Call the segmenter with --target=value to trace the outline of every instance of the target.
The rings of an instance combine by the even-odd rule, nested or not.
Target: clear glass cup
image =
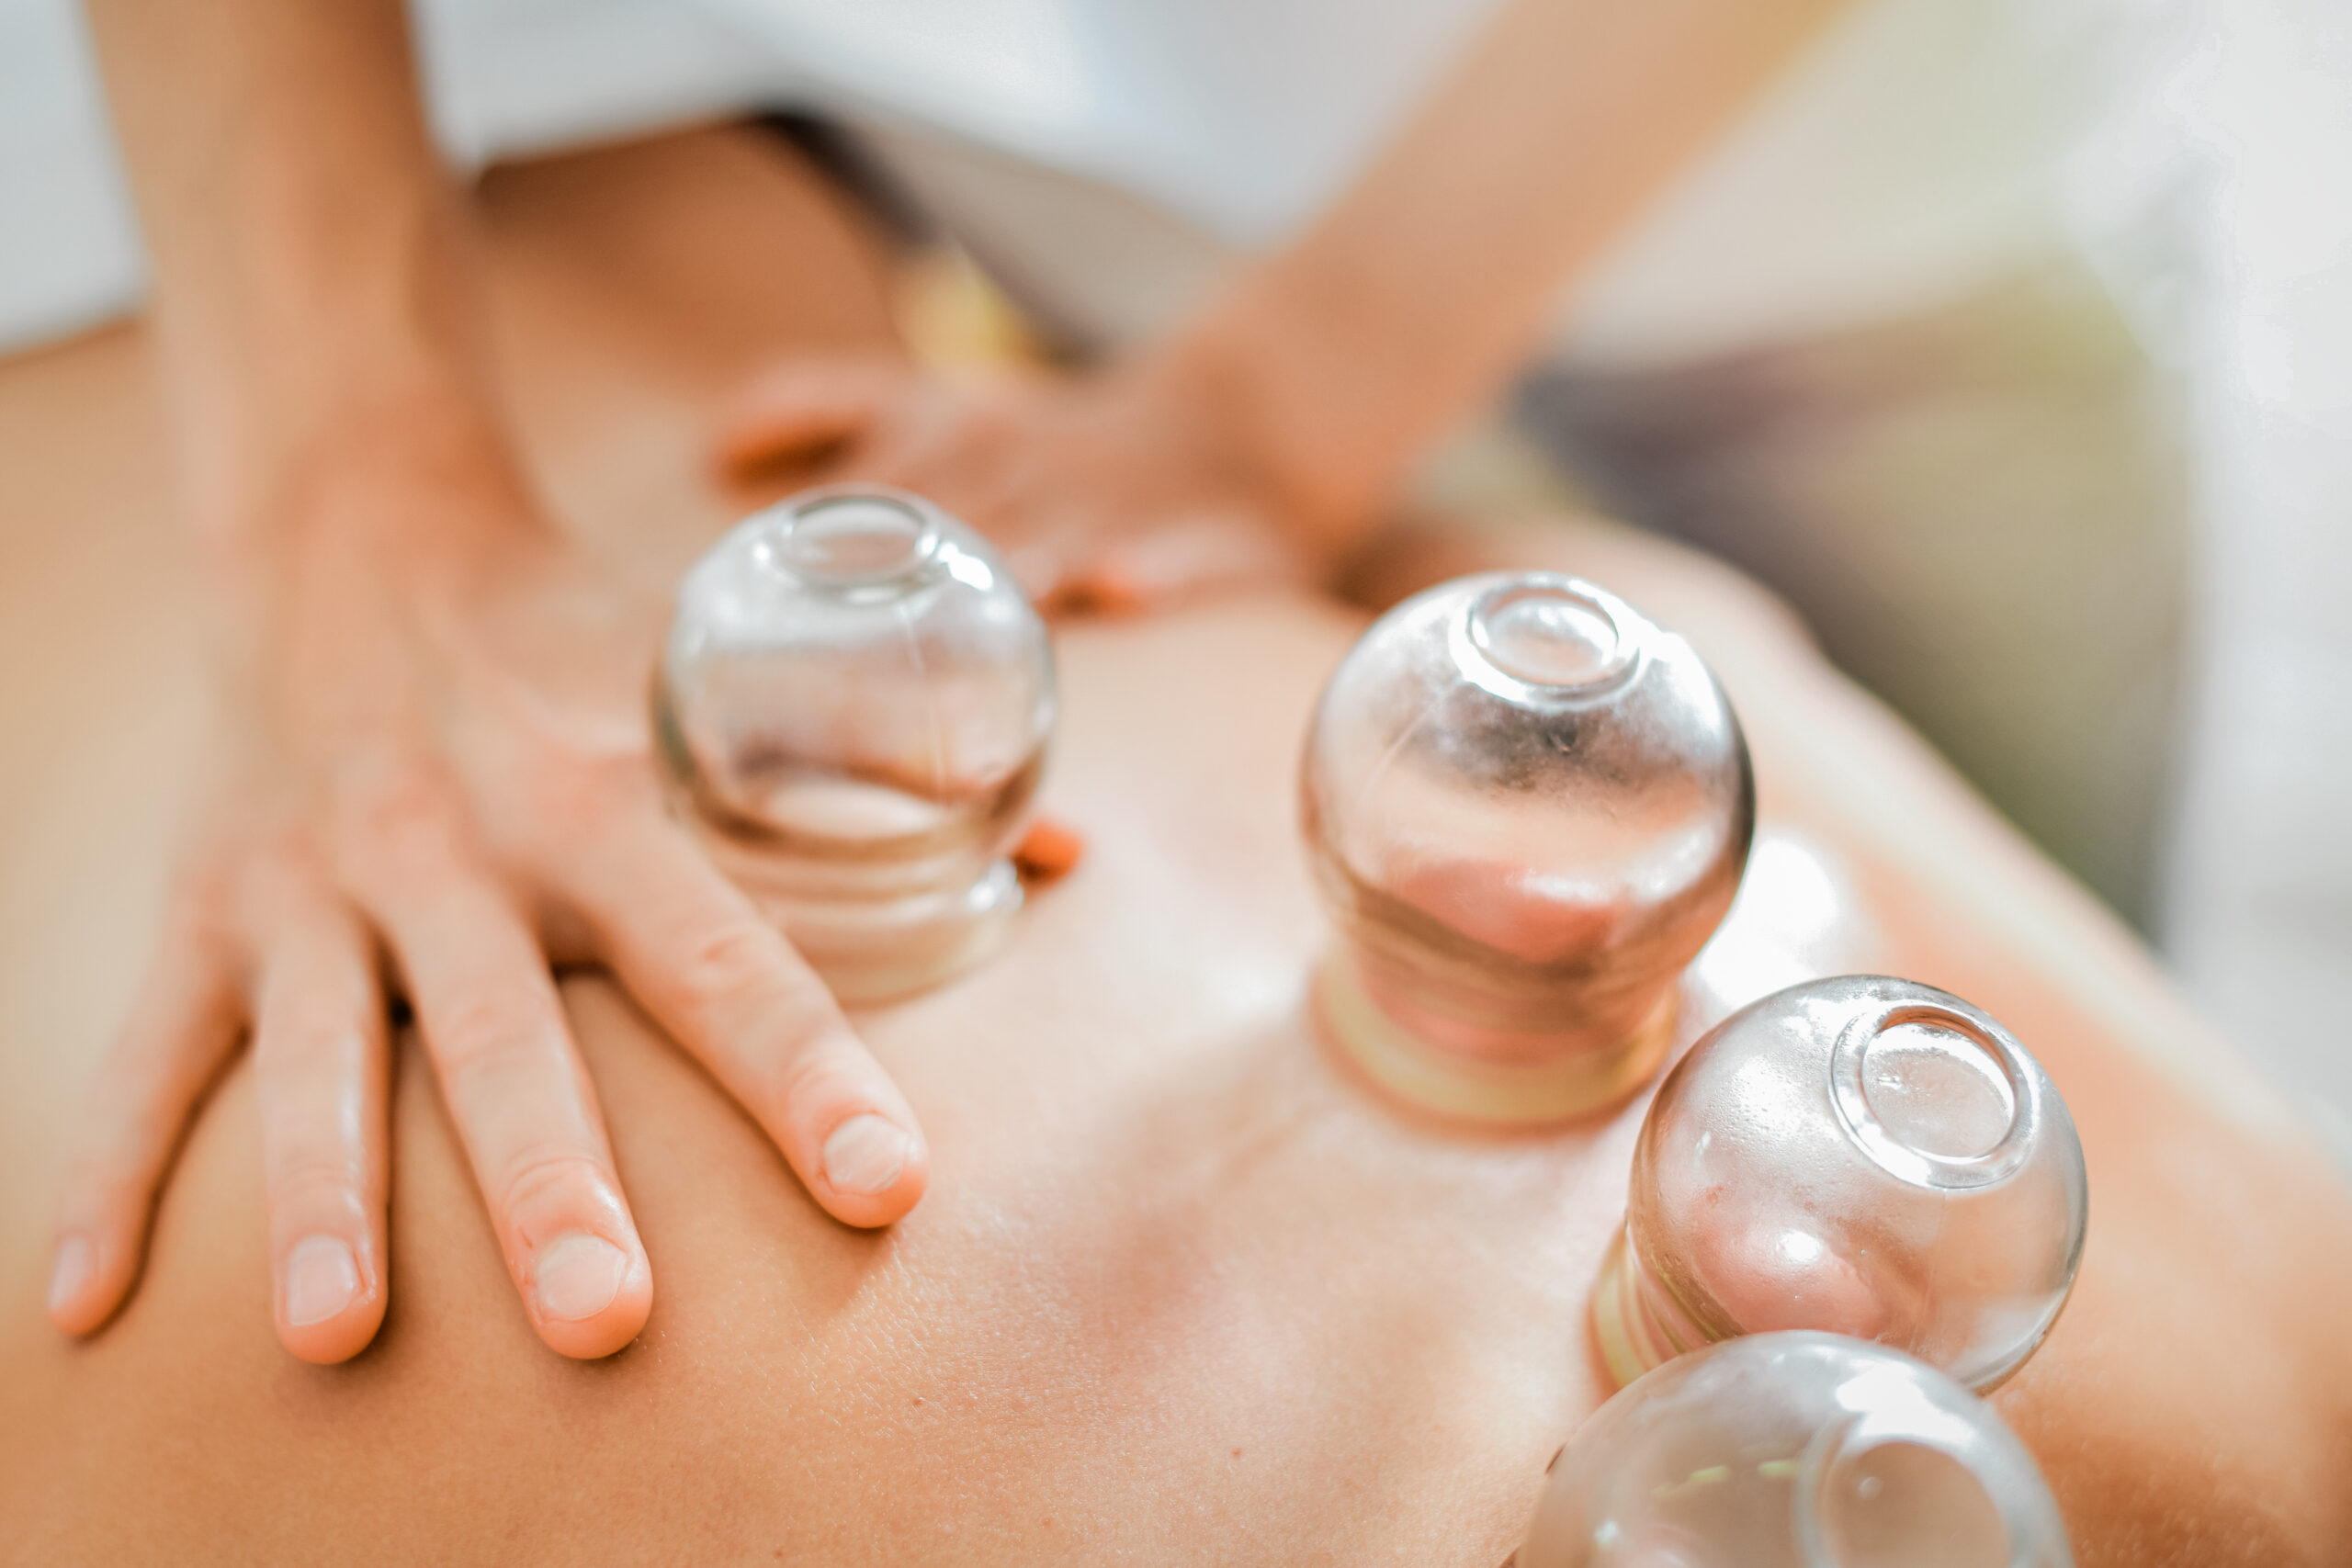
[[[2073,1561],[2062,1517],[2030,1455],[1986,1405],[1934,1369],[1887,1348],[1827,1334],[1790,1331],[1746,1337],[1705,1348],[1643,1376],[1594,1413],[1557,1457],[1516,1562],[1518,1568],[2067,1568]]]
[[[920,497],[879,487],[845,485],[799,494],[757,513],[723,536],[681,580],[654,683],[651,712],[659,758],[673,803],[717,863],[770,915],[844,1002],[883,1001],[931,987],[978,963],[1002,935],[1023,896],[1007,858],[1041,777],[1057,705],[1053,661],[1046,630],[986,540]]]
[[[1676,980],[1724,916],[1740,880],[1754,826],[1754,787],[1745,739],[1723,690],[1694,649],[1603,590],[1573,577],[1542,572],[1476,575],[1443,584],[1397,605],[1368,630],[1329,681],[1314,719],[1302,768],[1302,828],[1320,893],[1339,936],[1317,979],[1326,1032],[1380,1086],[1407,1102],[1447,1116],[1499,1123],[1565,1121],[1620,1100],[1653,1075],[1673,1035]]]
[[[2082,1151],[2066,1106],[2037,1061],[1995,1020],[1954,996],[1905,980],[1864,976],[1802,983],[1741,1009],[1701,1039],[1667,1077],[1646,1113],[1633,1162],[1626,1222],[1604,1265],[1591,1302],[1596,1343],[1619,1383],[1708,1343],[1770,1330],[1816,1329],[1879,1342],[1915,1355],[1980,1393],[2008,1378],[2042,1342],[2068,1297],[2084,1247],[2088,1199]]]

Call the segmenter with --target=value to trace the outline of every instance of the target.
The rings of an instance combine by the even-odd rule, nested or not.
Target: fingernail
[[[48,1296],[48,1308],[52,1314],[61,1311],[79,1297],[96,1275],[97,1259],[95,1247],[86,1237],[77,1234],[63,1238],[56,1248]]]
[[[627,1273],[628,1258],[621,1249],[603,1238],[585,1233],[570,1233],[558,1237],[538,1251],[536,1269],[536,1294],[542,1315],[560,1321],[578,1321],[596,1315],[609,1306],[617,1295]]]
[[[351,1248],[341,1238],[315,1234],[298,1242],[287,1255],[285,1280],[285,1314],[289,1325],[303,1326],[330,1319],[347,1308],[360,1292],[360,1279],[356,1260]]]
[[[839,1192],[876,1195],[894,1186],[905,1165],[910,1146],[908,1136],[893,1123],[879,1115],[865,1113],[846,1121],[831,1134],[822,1148],[825,1180]]]

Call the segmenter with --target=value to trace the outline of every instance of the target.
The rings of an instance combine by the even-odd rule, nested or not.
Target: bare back
[[[1148,622],[1080,625],[1061,636],[1066,706],[1046,798],[1090,843],[1079,871],[1033,901],[1008,949],[979,973],[860,1024],[923,1118],[935,1160],[930,1196],[888,1233],[853,1233],[818,1212],[751,1122],[594,976],[566,991],[659,1280],[651,1325],[622,1355],[583,1365],[548,1353],[524,1323],[428,1074],[408,1059],[398,1076],[390,1313],[375,1348],[341,1368],[297,1364],[272,1336],[254,1109],[242,1066],[217,1092],[178,1162],[141,1292],[104,1336],[70,1345],[40,1317],[37,1248],[62,1118],[79,1078],[23,1026],[45,1016],[88,1033],[111,1010],[87,984],[136,962],[120,922],[69,914],[9,964],[11,1104],[0,1237],[0,1555],[27,1562],[382,1559],[458,1561],[1399,1562],[1490,1568],[1510,1553],[1555,1450],[1601,1395],[1583,1303],[1619,1214],[1640,1103],[1562,1133],[1480,1137],[1404,1116],[1359,1083],[1317,1039],[1304,992],[1325,936],[1295,836],[1294,772],[1308,705],[1363,616],[1310,598],[1266,593]],[[1879,712],[1828,673],[1766,604],[1714,570],[1611,532],[1553,524],[1531,530],[1441,530],[1396,552],[1399,580],[1507,561],[1577,567],[1694,636],[1725,678],[1754,740],[1766,827],[1817,847],[1860,903],[1878,965],[1966,995],[2006,1021],[2046,1062],[2077,1117],[2092,1175],[2092,1235],[2075,1296],[2043,1352],[1996,1401],[2049,1472],[2085,1563],[2325,1562],[2352,1534],[2352,1363],[2325,1308],[2352,1284],[2352,1205],[2279,1109],[2177,1010],[2136,950]],[[12,828],[6,907],[138,912],[149,888],[139,825],[167,818],[172,769],[124,777],[120,710],[13,768],[5,805],[21,821],[79,824],[77,883]],[[119,621],[65,634],[124,650],[116,697],[135,714],[145,681],[171,690],[175,591],[151,573],[145,591],[89,610]],[[598,474],[699,518],[686,464],[555,443],[558,490]],[[73,377],[120,376],[85,353],[0,394],[68,399]],[[687,423],[651,392],[606,416],[674,433]],[[1726,939],[1768,958],[1782,921],[1768,903]],[[115,779],[110,813],[52,799],[74,777]],[[31,685],[7,693],[17,713],[41,716]],[[107,822],[134,825],[109,860]]]

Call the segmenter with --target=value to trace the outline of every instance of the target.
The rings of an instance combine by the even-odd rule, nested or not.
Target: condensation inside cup
[[[1534,686],[1577,687],[1603,680],[1622,670],[1631,654],[1613,619],[1599,604],[1566,589],[1544,585],[1502,589],[1483,599],[1472,614],[1471,637],[1487,660],[1506,674]]]
[[[927,521],[914,510],[883,496],[851,495],[815,502],[797,509],[776,547],[776,558],[786,570],[814,584],[851,584],[879,581],[899,576],[920,565],[930,553],[933,533]]]
[[[1931,1158],[1948,1161],[1975,1159],[1997,1148],[2014,1127],[2018,1112],[2018,1092],[1998,1055],[1967,1032],[1929,1021],[1902,1021],[1874,1035],[1862,1054],[1861,1071],[1863,1097],[1881,1129],[1896,1143]]]
[[[1959,1458],[1928,1443],[1898,1440],[1877,1443],[1834,1458],[1823,1473],[1813,1503],[1820,1549],[1819,1568],[2008,1568],[2014,1559],[1999,1509],[1980,1478]]]
[[[654,728],[671,789],[714,863],[781,927],[842,1001],[873,1001],[907,994],[979,961],[1022,901],[1019,884],[1003,857],[1040,780],[1054,708],[1052,662],[1046,631],[978,535],[915,498],[874,491],[832,491],[786,501],[745,521],[683,579],[653,700]]]
[[[759,818],[763,822],[787,833],[802,845],[860,846],[886,843],[934,834],[952,824],[957,804],[885,784],[817,773],[794,773],[780,777],[759,795]]]
[[[1752,831],[1753,795],[1744,742],[1719,687],[1691,648],[1597,586],[1552,573],[1491,573],[1445,582],[1394,608],[1367,631],[1328,683],[1305,756],[1302,797],[1306,845],[1344,950],[1317,987],[1329,1031],[1385,1089],[1427,1110],[1493,1122],[1566,1120],[1625,1096],[1655,1069],[1671,1041],[1678,976],[1718,924],[1736,887]]]

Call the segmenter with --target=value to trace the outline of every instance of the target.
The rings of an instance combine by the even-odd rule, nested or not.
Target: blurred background
[[[1515,389],[1429,466],[1430,499],[1586,503],[1723,554],[1788,598],[1839,664],[1898,709],[2010,818],[2147,938],[2205,1014],[2304,1101],[2352,1161],[2352,1017],[2335,996],[2352,975],[2352,7],[2327,0],[1856,0],[1573,281]],[[459,170],[727,118],[763,118],[860,191],[904,245],[909,326],[1074,365],[1106,360],[1170,333],[1249,259],[1283,246],[1347,185],[1498,7],[1493,0],[417,0],[413,9],[435,131]],[[74,0],[0,0],[0,355],[30,355],[139,309],[146,267],[85,29]],[[1607,164],[1600,146],[1558,171],[1565,183]]]

